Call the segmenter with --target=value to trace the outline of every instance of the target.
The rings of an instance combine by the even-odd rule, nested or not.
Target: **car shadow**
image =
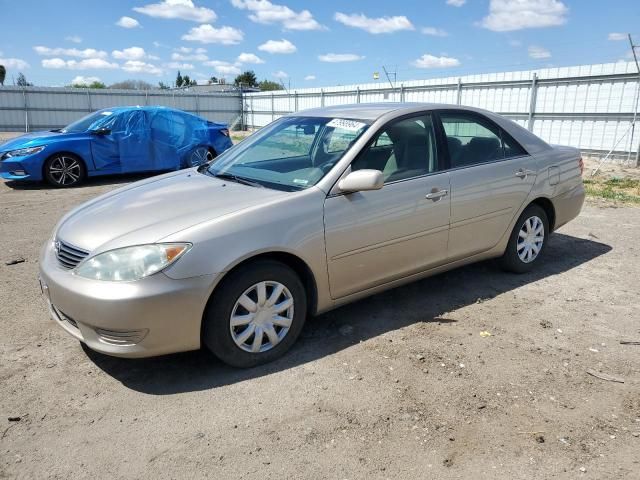
[[[83,347],[89,358],[106,373],[131,389],[153,395],[161,395],[210,389],[267,375],[307,363],[332,354],[370,338],[420,322],[452,323],[456,321],[445,317],[446,313],[483,300],[490,299],[524,285],[571,270],[610,251],[610,245],[557,233],[551,237],[544,257],[532,272],[520,275],[504,273],[492,260],[463,267],[391,290],[345,306],[308,320],[297,343],[285,356],[270,364],[245,370],[229,367],[218,360],[206,350],[169,355],[146,359],[123,359],[107,356]]]

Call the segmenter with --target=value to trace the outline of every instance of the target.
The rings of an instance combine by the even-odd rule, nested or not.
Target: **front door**
[[[533,160],[520,145],[490,120],[476,113],[456,111],[440,112],[442,124],[447,141],[451,167],[451,225],[449,243],[449,259],[452,261],[485,251],[495,246],[506,232],[513,218],[528,197],[535,181],[536,171]]]
[[[331,294],[335,299],[386,283],[446,262],[450,204],[449,189],[449,173],[441,172],[442,164],[439,157],[432,119],[429,114],[421,114],[393,122],[382,128],[371,143],[352,163],[350,170],[373,169],[382,171],[386,182],[381,190],[332,195],[325,200],[325,226],[326,248]]]

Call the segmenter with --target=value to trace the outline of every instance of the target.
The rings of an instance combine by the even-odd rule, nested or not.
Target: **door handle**
[[[447,195],[448,195],[448,190],[444,189],[445,190],[439,190],[433,191],[425,196],[426,199],[434,200],[435,201]]]
[[[534,172],[530,170],[524,169],[519,169],[515,174],[515,176],[521,178],[525,178],[529,175],[533,174]]]

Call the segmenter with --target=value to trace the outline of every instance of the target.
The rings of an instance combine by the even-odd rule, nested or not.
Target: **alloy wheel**
[[[276,281],[261,281],[248,288],[236,301],[229,320],[230,332],[233,340],[238,347],[245,351],[253,353],[261,353],[270,350],[282,341],[289,331],[294,317],[294,302],[292,294],[286,286]]]
[[[537,216],[532,216],[525,220],[520,229],[517,242],[517,250],[518,256],[522,262],[529,263],[535,260],[539,254],[543,246],[545,233],[544,230],[544,222]]]
[[[82,169],[80,163],[74,158],[66,156],[57,156],[51,163],[48,170],[49,175],[53,182],[61,186],[70,186],[80,181],[82,173]]]
[[[190,165],[193,167],[199,166],[205,163],[210,162],[214,158],[211,152],[208,148],[204,147],[198,147],[192,152],[190,160]]]

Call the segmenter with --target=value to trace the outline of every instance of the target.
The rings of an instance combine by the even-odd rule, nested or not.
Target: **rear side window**
[[[489,121],[478,116],[464,113],[454,113],[442,112],[440,116],[446,137],[452,168],[455,168],[485,163],[526,154],[523,148],[507,135],[496,125]]]

